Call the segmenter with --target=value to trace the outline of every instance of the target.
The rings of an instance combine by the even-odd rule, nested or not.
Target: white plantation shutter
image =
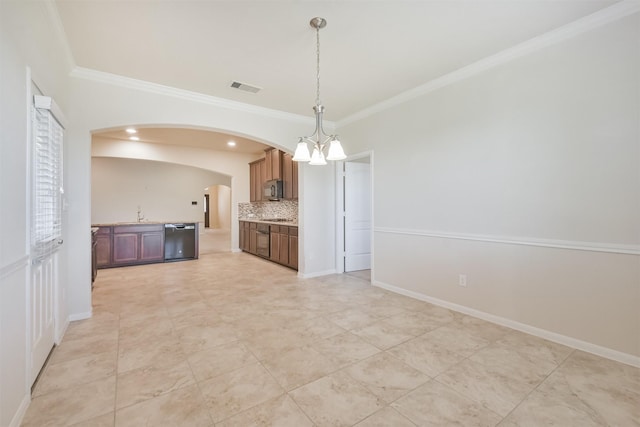
[[[32,154],[33,158],[32,183],[32,258],[44,258],[57,250],[62,237],[62,203],[63,185],[62,176],[63,128],[48,108],[37,108],[43,104],[36,99],[35,105],[32,111],[33,123],[32,137],[33,145]],[[45,97],[35,97],[39,98],[50,99]]]

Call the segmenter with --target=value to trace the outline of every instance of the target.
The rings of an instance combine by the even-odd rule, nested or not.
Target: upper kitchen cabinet
[[[266,180],[266,161],[264,158],[253,162],[249,163],[250,169],[250,202],[258,202],[263,200],[263,187]]]
[[[284,197],[286,199],[298,199],[298,163],[292,160],[292,155],[283,152],[282,157],[282,174]]]
[[[283,185],[284,199],[289,200],[298,199],[298,163],[292,161],[292,155],[273,148],[265,151],[265,158],[254,161],[249,164],[250,168],[250,202],[257,202],[266,200],[263,195],[263,188],[266,181],[275,180],[283,180]]]
[[[282,152],[274,148],[270,148],[272,149],[265,150],[265,166],[266,180],[281,180],[282,178],[281,162]]]

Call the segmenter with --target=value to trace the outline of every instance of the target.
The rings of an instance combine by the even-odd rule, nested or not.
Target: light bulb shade
[[[335,139],[331,141],[327,157],[327,160],[331,160],[334,161],[338,160],[342,160],[346,158],[346,156],[339,140]]]
[[[308,146],[306,142],[300,141],[297,145],[296,150],[294,154],[294,156],[292,160],[298,162],[307,162],[311,161],[311,158]]]
[[[315,149],[314,147],[313,153],[311,157],[310,165],[327,165],[323,152],[316,147]]]

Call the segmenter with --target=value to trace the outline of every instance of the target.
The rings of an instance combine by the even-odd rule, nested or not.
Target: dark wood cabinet
[[[282,151],[272,148],[265,151],[265,180],[278,180],[282,179],[281,161]]]
[[[257,254],[257,224],[254,222],[250,222],[249,233],[249,249],[248,251],[253,254]]]
[[[271,250],[270,259],[275,262],[286,265],[288,264],[289,256],[288,227],[284,226],[273,226],[272,224],[270,236]]]
[[[298,227],[289,227],[289,240],[288,238],[289,246],[289,256],[287,265],[292,268],[298,270]]]
[[[241,250],[249,252],[250,242],[249,243],[250,236],[249,229],[250,231],[250,223],[246,221],[240,221],[239,232],[240,232],[239,239],[239,246]]]
[[[109,266],[111,263],[112,231],[112,227],[108,226],[100,226],[95,236],[95,243],[96,265],[97,268],[103,268]]]
[[[279,226],[271,226],[270,235],[270,260],[277,262],[279,257],[280,247],[280,239],[278,238],[279,234]]]
[[[270,242],[271,251],[270,260],[289,267],[296,269],[298,268],[298,227],[292,226],[277,226],[271,225]]]
[[[91,277],[92,283],[92,289],[93,287],[93,283],[97,276],[97,254],[96,249],[97,243],[97,239],[96,237],[98,229],[92,227],[91,232],[92,239],[91,242],[91,254],[92,264],[91,262],[92,269],[92,273]]]
[[[263,200],[263,190],[264,184],[266,180],[266,161],[264,158],[253,162],[249,163],[250,169],[250,202],[258,202]]]
[[[164,259],[164,224],[145,224],[143,225],[131,225],[115,227],[113,235],[113,265],[135,264],[153,262],[159,261]]]
[[[113,264],[127,264],[135,262],[138,260],[138,245],[139,237],[137,233],[114,233],[113,240]]]
[[[159,262],[164,262],[164,224],[132,224],[128,225],[100,226],[96,236],[96,262],[97,268],[105,268]]]
[[[267,258],[272,261],[297,270],[298,266],[298,227],[271,224],[267,226],[266,224],[249,221],[240,221],[240,249],[249,253]],[[258,246],[260,246],[258,239],[266,235],[258,232],[259,227],[268,227],[269,235],[269,253],[261,253]]]
[[[140,261],[144,262],[159,261],[164,260],[164,230],[161,232],[145,232],[140,234]]]
[[[282,157],[282,174],[284,198],[289,200],[298,199],[298,163],[292,160],[292,155],[283,152]]]
[[[263,189],[266,181],[274,179],[283,181],[283,198],[289,200],[294,200],[298,199],[298,163],[292,161],[292,155],[276,149],[268,149],[265,154],[265,158],[250,163],[250,202],[257,202],[266,200],[263,195]]]

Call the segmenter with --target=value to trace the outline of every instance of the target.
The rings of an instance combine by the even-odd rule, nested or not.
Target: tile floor
[[[94,317],[71,324],[61,345],[55,349],[36,387],[23,426],[359,426],[544,426],[640,426],[640,370],[370,286],[366,272],[304,280],[298,279],[295,272],[246,254],[206,254],[196,261],[100,270],[93,293]]]

